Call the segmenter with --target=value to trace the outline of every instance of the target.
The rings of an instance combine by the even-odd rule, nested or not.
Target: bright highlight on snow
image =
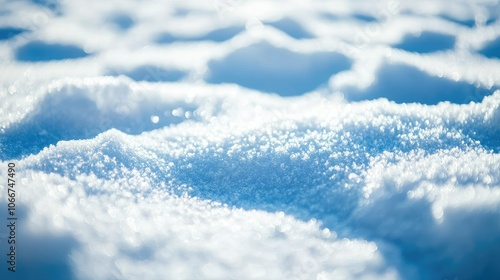
[[[500,6],[498,1],[308,1],[279,0],[235,1],[86,1],[4,1],[0,7],[0,171],[0,279],[472,279],[500,279],[500,107]],[[16,163],[16,272],[8,271],[8,193],[9,163]]]

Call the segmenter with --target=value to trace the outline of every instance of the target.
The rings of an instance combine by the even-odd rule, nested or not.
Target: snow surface
[[[7,162],[15,162],[18,224],[17,273],[8,273],[5,261],[7,230],[0,227],[1,279],[500,279],[500,89],[499,1],[319,1],[270,0],[158,1],[34,0],[30,1],[0,1],[0,179],[0,221],[7,221]]]

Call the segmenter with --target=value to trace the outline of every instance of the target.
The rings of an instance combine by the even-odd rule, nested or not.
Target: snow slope
[[[4,260],[0,272],[1,279],[260,279],[495,279],[500,277],[500,115],[499,1],[369,1],[217,0],[200,3],[193,1],[76,1],[26,1],[3,1],[0,10],[0,147],[0,221],[7,222],[7,163],[16,163],[17,233],[17,272],[9,272]],[[0,251],[6,260],[8,231],[0,228]]]

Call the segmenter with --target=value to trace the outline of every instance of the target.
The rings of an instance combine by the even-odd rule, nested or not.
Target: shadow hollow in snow
[[[26,31],[27,30],[19,28],[11,27],[1,27],[0,30],[0,41],[2,41],[10,39]]]
[[[126,71],[115,69],[111,70],[106,73],[108,75],[123,75],[127,76],[136,81],[161,82],[173,82],[178,81],[182,79],[186,76],[185,72],[175,69],[168,69],[153,65],[144,65],[135,68],[130,71]]]
[[[454,17],[447,15],[442,15],[441,18],[448,21],[462,25],[467,27],[472,28],[476,25],[476,20],[472,18],[464,19],[458,19]]]
[[[430,201],[426,198],[412,198],[407,194],[419,189],[424,185],[431,187],[435,191],[439,191],[441,186],[445,183],[442,178],[418,179],[408,179],[405,175],[391,174],[392,172],[381,176],[375,183],[382,189],[377,189],[377,198],[368,204],[364,204],[353,214],[355,218],[351,226],[356,227],[364,239],[373,240],[384,240],[385,244],[390,244],[398,248],[405,263],[413,265],[418,269],[413,272],[404,268],[399,269],[405,279],[451,279],[459,277],[463,279],[496,279],[500,273],[500,269],[496,263],[500,255],[500,240],[498,236],[500,229],[500,221],[498,217],[498,210],[469,207],[466,202],[459,206],[446,208],[446,213],[442,221],[436,221],[435,214],[436,201]],[[464,179],[476,180],[462,173],[462,180],[454,183],[455,192],[460,193],[463,189],[471,184]],[[445,174],[439,173],[441,177],[448,178]],[[397,174],[404,170],[396,170]],[[478,198],[473,195],[471,199]]]
[[[16,59],[20,61],[33,62],[37,62],[57,60],[73,59],[82,58],[90,55],[82,49],[74,45],[59,44],[53,43],[47,43],[40,41],[32,41],[18,48],[15,53]]]
[[[347,99],[351,101],[371,100],[379,98],[386,98],[397,103],[419,103],[431,105],[446,101],[458,104],[466,104],[470,102],[480,102],[484,97],[492,94],[494,89],[489,90],[482,87],[477,87],[461,80],[457,82],[449,79],[430,75],[412,66],[401,64],[394,64],[388,63],[381,66],[377,73],[377,79],[366,89],[359,89],[352,87],[343,89]]]
[[[127,30],[134,26],[135,22],[133,18],[130,16],[126,14],[116,14],[112,16],[111,15],[110,22],[114,24],[121,30]]]
[[[407,34],[400,43],[393,47],[411,52],[424,53],[429,53],[439,51],[449,50],[453,48],[455,44],[455,37],[451,35],[444,34],[433,32],[427,31],[423,31],[420,35],[416,36],[412,34]]]
[[[57,14],[61,14],[61,5],[60,0],[31,0],[31,2],[42,7],[44,7],[51,10],[51,11],[56,13]]]
[[[500,59],[500,37],[499,37],[485,45],[485,47],[480,50],[479,53],[489,58],[495,58]]]
[[[494,17],[485,19],[485,21],[483,22],[477,22],[475,18],[473,18],[459,19],[450,15],[442,15],[441,18],[448,21],[462,25],[471,28],[475,27],[477,25],[481,26],[482,25],[489,25],[495,22],[496,18]],[[494,8],[489,8],[492,9]]]
[[[228,40],[232,38],[244,30],[244,28],[240,26],[230,26],[225,28],[216,29],[205,34],[198,36],[190,37],[186,37],[173,35],[169,33],[164,33],[158,36],[155,43],[164,44],[170,44],[176,42],[187,42],[204,41],[223,42]]]
[[[305,54],[293,52],[286,49],[276,47],[266,42],[262,42],[235,51],[221,60],[216,60],[209,62],[210,73],[206,80],[210,83],[235,83],[245,87],[267,92],[277,93],[282,96],[296,96],[313,90],[326,83],[332,75],[351,67],[351,60],[342,54],[331,52],[326,52],[309,54]]]
[[[2,261],[3,268],[0,271],[0,279],[52,279],[56,280],[73,279],[73,274],[70,259],[70,253],[79,247],[78,241],[69,235],[46,234],[42,233],[30,232],[23,221],[29,220],[27,208],[22,205],[17,205],[16,212],[18,219],[16,222],[16,255],[17,257],[15,274],[7,270],[7,263]],[[5,252],[4,248],[7,248],[6,243],[3,239],[0,243],[2,246],[2,260],[6,260]],[[2,221],[6,221],[7,211],[2,211]],[[0,202],[1,209],[7,209],[7,203]],[[4,232],[3,227],[7,228],[3,225],[0,234]]]
[[[361,13],[357,14],[354,14],[353,17],[358,20],[366,22],[374,22],[379,21],[374,16],[366,14],[362,14]]]
[[[282,31],[292,37],[296,39],[308,39],[313,37],[308,31],[304,30],[304,28],[297,22],[290,18],[284,18],[277,21],[268,23],[267,24]]]
[[[0,136],[0,159],[18,158],[26,155],[38,153],[43,148],[62,140],[69,140],[88,139],[112,128],[117,129],[129,134],[139,134],[145,131],[149,131],[173,124],[177,124],[187,120],[183,115],[170,113],[180,108],[184,111],[192,111],[196,110],[196,105],[190,105],[180,101],[168,103],[154,98],[141,100],[139,108],[131,109],[137,105],[124,91],[123,96],[107,96],[110,90],[105,88],[81,89],[69,87],[55,94],[49,94],[42,100],[37,108],[20,122],[6,129]],[[95,98],[108,98],[116,103],[118,99],[121,103],[109,105],[102,107]],[[96,96],[91,96],[87,91],[96,90]],[[118,87],[111,91],[120,91]],[[115,106],[124,108],[119,109]]]

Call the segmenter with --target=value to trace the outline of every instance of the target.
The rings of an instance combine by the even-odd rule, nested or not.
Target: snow
[[[3,1],[0,16],[0,178],[7,178],[7,163],[16,162],[17,234],[17,273],[8,272],[4,260],[0,273],[2,279],[198,279],[492,279],[500,277],[497,264],[500,254],[500,63],[498,59],[499,1],[381,1],[307,1],[279,0],[239,1],[149,1],[50,1]],[[0,184],[0,220],[7,221],[7,185]],[[7,252],[6,228],[0,229],[0,253]]]

